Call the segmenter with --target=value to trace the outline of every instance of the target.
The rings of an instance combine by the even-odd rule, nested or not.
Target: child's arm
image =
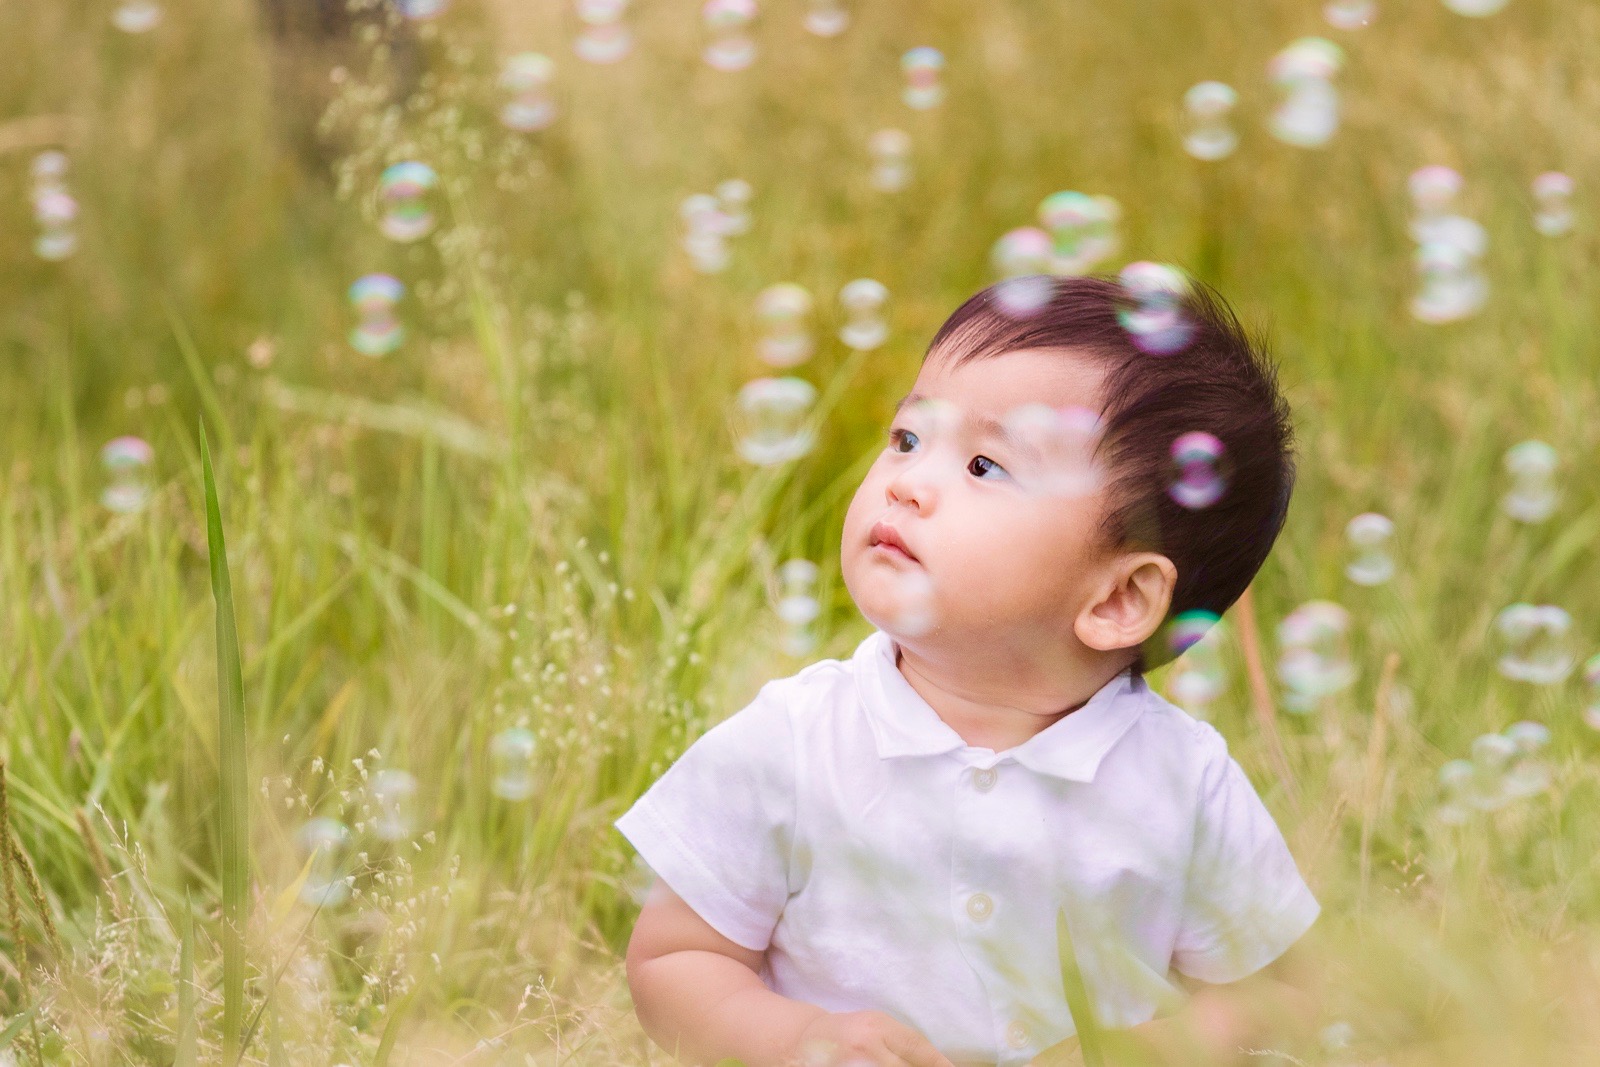
[[[823,1008],[785,998],[769,990],[758,976],[765,953],[743,947],[720,934],[688,906],[665,882],[657,879],[642,909],[629,942],[626,964],[628,980],[639,1022],[651,1040],[689,1065],[710,1065],[731,1056],[751,1067],[778,1067],[795,1047],[802,1031],[817,1017],[827,1014]]]

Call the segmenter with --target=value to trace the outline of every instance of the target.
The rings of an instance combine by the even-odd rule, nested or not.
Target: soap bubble
[[[604,64],[620,61],[632,50],[633,33],[623,19],[630,0],[576,0],[577,16],[585,25],[574,43],[574,51],[581,58],[591,63]]]
[[[692,194],[681,202],[679,213],[686,229],[681,243],[697,270],[703,273],[715,273],[725,268],[729,260],[729,250],[727,245],[728,221],[717,197],[712,194]]]
[[[1569,642],[1571,619],[1567,611],[1552,605],[1535,605],[1519,602],[1504,608],[1496,617],[1494,625],[1500,639],[1502,650],[1497,663],[1500,673],[1510,679],[1546,685],[1559,684],[1570,674],[1575,664],[1575,657]]]
[[[536,738],[533,732],[525,728],[514,727],[503,730],[495,735],[490,744],[490,759],[492,774],[491,788],[495,795],[505,800],[518,801],[528,799],[536,792],[537,782],[534,760],[536,748]]]
[[[747,232],[750,226],[749,204],[753,196],[753,189],[748,181],[736,177],[719,183],[715,190],[717,203],[722,215],[723,232],[729,235],[737,235]]]
[[[1324,17],[1328,24],[1338,29],[1347,30],[1356,30],[1371,24],[1376,15],[1377,7],[1375,0],[1328,0],[1323,7]]]
[[[76,250],[78,241],[73,225],[78,214],[78,202],[68,193],[53,188],[35,193],[33,200],[35,219],[41,231],[34,244],[35,253],[42,259],[49,261],[64,260]]]
[[[428,195],[438,184],[436,173],[424,163],[413,161],[394,163],[382,172],[379,183],[379,197],[383,210],[379,225],[380,231],[392,240],[403,242],[417,240],[431,231],[436,223]]]
[[[1554,513],[1559,501],[1559,492],[1554,479],[1559,460],[1556,450],[1546,442],[1529,439],[1511,447],[1505,454],[1504,466],[1514,482],[1501,501],[1503,511],[1519,521],[1531,524],[1544,522]]]
[[[1019,406],[1005,413],[1001,420],[1006,430],[1030,450],[1022,455],[1026,463],[1011,471],[1025,490],[1051,496],[1072,497],[1091,496],[1099,490],[1104,480],[1104,471],[1096,453],[1103,427],[1098,413],[1088,408],[1072,405],[1056,408],[1044,403],[1032,403]]]
[[[1226,690],[1227,676],[1223,653],[1227,631],[1216,613],[1202,610],[1192,610],[1178,614],[1167,629],[1170,654],[1178,659],[1168,677],[1168,689],[1175,703],[1191,711],[1202,710]]]
[[[1215,504],[1226,493],[1229,477],[1225,446],[1218,437],[1203,431],[1192,431],[1179,435],[1171,444],[1171,455],[1178,477],[1168,485],[1168,494],[1177,504],[1190,509],[1201,509]]]
[[[795,656],[805,656],[815,647],[816,635],[813,625],[822,610],[816,595],[819,567],[811,561],[804,559],[790,559],[778,568],[778,577],[782,591],[775,610],[785,628],[783,644],[785,653]]]
[[[734,71],[749,68],[756,56],[756,42],[749,34],[749,28],[757,13],[756,0],[706,0],[702,8],[702,17],[709,39],[702,53],[703,60],[713,68],[724,71]]]
[[[1183,148],[1192,156],[1200,160],[1213,161],[1229,156],[1237,147],[1238,136],[1227,120],[1237,102],[1237,93],[1232,87],[1217,81],[1204,81],[1193,86],[1185,93],[1184,104],[1188,127],[1183,139]]]
[[[296,840],[304,858],[310,861],[309,872],[299,891],[299,898],[307,904],[326,907],[339,905],[349,897],[349,853],[351,833],[341,821],[326,817],[315,817],[303,824],[296,835]]]
[[[1586,703],[1583,713],[1583,720],[1591,729],[1600,730],[1600,652],[1589,658],[1584,664],[1583,677],[1587,693]]]
[[[781,464],[807,454],[815,444],[815,434],[804,423],[816,398],[816,389],[808,382],[797,377],[759,378],[746,384],[738,394],[736,410],[739,436],[737,453],[746,460],[759,465]]]
[[[1445,7],[1458,14],[1470,17],[1485,17],[1495,14],[1504,8],[1510,0],[1442,0]]]
[[[402,841],[412,836],[416,823],[416,804],[417,782],[414,776],[404,770],[385,768],[373,774],[367,784],[367,791],[375,811],[372,822],[373,831],[378,838],[389,841]]]
[[[61,151],[52,149],[37,154],[29,167],[35,195],[48,191],[66,191],[65,178],[69,165],[68,157]]]
[[[1351,554],[1345,568],[1346,575],[1351,581],[1363,586],[1375,586],[1387,582],[1394,574],[1395,564],[1390,552],[1394,523],[1384,515],[1368,512],[1353,517],[1346,526],[1345,534],[1351,549]]]
[[[1551,740],[1551,731],[1543,724],[1531,721],[1521,721],[1513,724],[1504,731],[1504,736],[1514,744],[1515,752],[1505,775],[1504,790],[1510,797],[1517,798],[1535,795],[1546,790],[1550,784],[1551,772],[1547,763],[1540,756]]]
[[[870,138],[868,144],[869,154],[872,159],[871,183],[878,191],[893,192],[904,189],[911,179],[910,157],[912,145],[910,135],[903,130],[891,128],[877,130]]]
[[[442,14],[449,6],[449,0],[395,0],[397,8],[402,16],[412,21],[427,21],[435,18]]]
[[[1053,252],[1053,243],[1048,233],[1038,227],[1021,227],[1009,231],[997,240],[991,251],[991,264],[996,275],[1003,279],[1048,273]]]
[[[888,602],[881,620],[872,620],[884,631],[898,638],[911,638],[925,635],[933,631],[936,625],[935,586],[932,578],[922,566],[906,561],[892,564],[897,573],[886,595]]]
[[[812,34],[823,37],[831,37],[842,33],[848,26],[850,18],[848,10],[841,0],[808,0],[807,11],[804,17],[804,26]]]
[[[99,456],[107,483],[102,491],[100,499],[103,506],[116,513],[132,513],[145,507],[151,494],[150,476],[153,460],[153,450],[147,442],[137,436],[118,436],[104,445]]]
[[[535,52],[520,52],[506,58],[497,84],[511,97],[500,109],[500,122],[509,129],[526,132],[542,129],[550,125],[557,116],[557,107],[549,89],[554,78],[555,64],[549,56]]]
[[[778,283],[764,289],[758,294],[755,305],[756,313],[762,324],[762,333],[757,346],[759,357],[772,366],[786,368],[805,362],[813,354],[814,344],[808,321],[814,302],[808,290],[796,283]]]
[[[1420,321],[1432,324],[1443,324],[1469,317],[1481,309],[1487,298],[1487,280],[1477,265],[1487,243],[1487,233],[1481,225],[1472,220],[1453,215],[1445,223],[1436,240],[1420,245],[1416,253],[1415,262],[1422,287],[1411,303],[1412,314]]]
[[[1534,225],[1538,232],[1547,236],[1560,236],[1573,230],[1574,220],[1572,198],[1574,187],[1574,180],[1565,173],[1551,171],[1539,174],[1531,183],[1531,191],[1535,202]]]
[[[1119,275],[1125,303],[1118,308],[1117,316],[1133,344],[1145,353],[1162,355],[1174,353],[1188,346],[1193,337],[1194,325],[1182,303],[1189,291],[1189,282],[1180,270],[1167,264],[1139,261],[1127,265]]]
[[[349,335],[350,344],[358,351],[370,356],[384,355],[396,349],[404,339],[405,332],[396,314],[396,306],[406,290],[404,284],[390,274],[366,274],[351,285],[348,298],[360,319]]]
[[[1060,191],[1045,198],[1038,210],[1039,220],[1052,239],[1051,273],[1062,276],[1076,276],[1088,273],[1094,266],[1116,251],[1118,240],[1116,225],[1121,213],[1119,204],[1109,196],[1092,196],[1076,191]]]
[[[848,283],[840,290],[839,301],[846,314],[846,321],[838,334],[843,343],[854,350],[865,351],[877,348],[887,339],[889,328],[882,311],[889,297],[888,289],[877,280],[862,278]]]
[[[1282,98],[1269,119],[1269,129],[1276,138],[1294,146],[1310,148],[1321,147],[1331,139],[1339,126],[1340,108],[1338,93],[1330,81],[1343,65],[1343,51],[1333,42],[1321,37],[1305,37],[1295,41],[1273,57],[1268,68],[1269,77],[1279,88]]]
[[[623,886],[635,905],[642,907],[648,898],[651,889],[656,879],[655,873],[644,860],[641,854],[635,853],[629,868],[622,880]]]
[[[1313,600],[1300,605],[1280,621],[1277,630],[1280,652],[1278,673],[1288,690],[1285,700],[1286,710],[1302,713],[1311,711],[1321,699],[1350,685],[1357,673],[1348,648],[1349,614],[1343,607],[1331,601]]]
[[[926,45],[908,50],[901,58],[901,66],[905,81],[901,99],[912,109],[925,110],[937,106],[943,99],[946,93],[941,81],[941,73],[945,64],[943,54],[937,49]]]
[[[147,32],[160,23],[163,14],[161,6],[153,0],[122,0],[112,14],[112,21],[115,27],[125,33],[136,34]]]
[[[1420,244],[1435,243],[1449,240],[1450,219],[1455,217],[1456,201],[1464,185],[1464,180],[1458,171],[1444,165],[1429,165],[1417,169],[1409,176],[1407,186],[1413,205],[1413,217],[1409,224],[1410,235]]]

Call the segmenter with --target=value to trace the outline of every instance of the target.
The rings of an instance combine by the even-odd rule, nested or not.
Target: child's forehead
[[[897,402],[896,414],[915,405],[925,409],[953,406],[977,418],[1001,417],[1009,411],[1025,405],[1045,404],[1053,408],[1074,407],[1099,411],[1102,407],[1102,372],[1093,362],[1070,350],[1054,348],[1026,348],[963,361],[958,353],[933,353],[925,360],[908,393]]]

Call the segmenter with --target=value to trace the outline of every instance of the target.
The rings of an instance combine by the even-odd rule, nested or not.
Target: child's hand
[[[940,1053],[925,1036],[884,1012],[867,1010],[818,1016],[800,1035],[794,1053],[786,1063],[795,1067],[954,1067],[950,1060]]]

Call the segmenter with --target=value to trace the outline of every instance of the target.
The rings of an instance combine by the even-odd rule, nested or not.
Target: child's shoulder
[[[1196,717],[1180,706],[1168,700],[1145,682],[1139,686],[1144,704],[1138,724],[1148,741],[1179,751],[1199,764],[1228,756],[1227,740],[1212,724]]]

